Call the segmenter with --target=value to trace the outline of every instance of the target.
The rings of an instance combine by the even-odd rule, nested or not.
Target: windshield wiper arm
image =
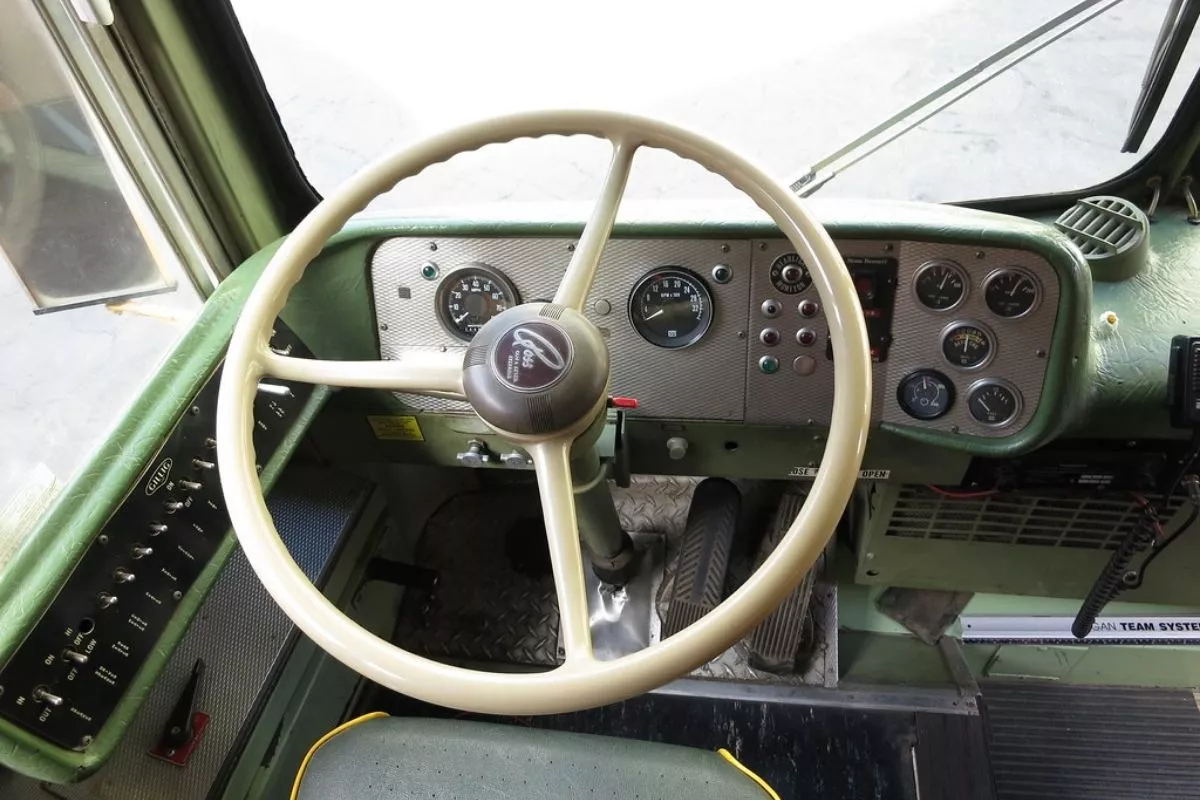
[[[1122,152],[1136,152],[1140,148],[1158,110],[1185,48],[1200,15],[1200,3],[1195,0],[1172,0],[1163,21],[1143,81],[1141,91],[1136,101],[1133,114]]]
[[[902,136],[1042,49],[1112,8],[1124,0],[1084,0],[1003,47],[933,91],[902,109],[855,139],[817,162],[806,172],[790,182],[790,188],[803,198],[812,195],[838,174]]]

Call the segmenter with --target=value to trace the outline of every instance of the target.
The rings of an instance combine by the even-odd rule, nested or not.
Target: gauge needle
[[[979,398],[979,404],[984,408],[987,413],[992,413],[992,411],[985,401]]]
[[[645,317],[644,316],[644,321],[649,321],[647,320],[653,319],[665,313],[665,308],[660,308],[655,312]]]
[[[939,291],[944,289],[945,285],[950,275],[948,271],[944,276],[941,282],[938,287]]]
[[[969,343],[969,339],[964,338],[964,342],[963,349],[965,355],[968,351],[970,342]]]
[[[464,313],[461,317],[453,318],[454,324],[461,324],[466,318],[470,316],[470,311]]]
[[[1015,292],[1017,291],[1024,281],[1023,280],[1017,282],[1014,287],[1009,293],[1010,297],[1015,296]]]

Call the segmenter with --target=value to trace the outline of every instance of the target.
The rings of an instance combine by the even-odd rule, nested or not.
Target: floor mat
[[[1031,800],[1038,798],[1061,800],[1184,800],[1200,797],[1200,711],[1195,694],[1188,690],[1066,686],[1043,683],[988,682],[981,685],[989,739],[991,762],[999,800]]]
[[[439,574],[438,586],[434,593],[409,592],[402,608],[395,639],[401,646],[428,657],[554,667],[558,662],[558,619],[556,595],[536,488],[508,486],[460,494],[430,517],[416,552],[416,563]]]
[[[726,747],[743,763],[763,777],[784,798],[818,798],[826,800],[947,800],[951,795],[918,793],[913,765],[917,715],[900,712],[878,712],[656,695],[646,695],[593,710],[539,717],[496,717],[463,713],[428,705],[401,695],[381,691],[367,701],[371,708],[399,716],[437,717],[496,722],[545,729],[606,735],[709,749]]]

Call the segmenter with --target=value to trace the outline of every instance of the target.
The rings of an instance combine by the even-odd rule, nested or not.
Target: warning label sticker
[[[890,470],[886,469],[864,469],[859,471],[859,480],[888,480],[890,476]],[[815,478],[819,471],[819,467],[798,467],[792,467],[788,474],[788,477],[795,478]]]
[[[367,419],[377,439],[395,441],[425,441],[416,417],[409,415],[368,415]]]

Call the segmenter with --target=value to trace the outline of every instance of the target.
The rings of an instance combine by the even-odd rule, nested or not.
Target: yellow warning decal
[[[368,415],[367,419],[377,439],[397,441],[425,441],[416,417],[409,415]]]

